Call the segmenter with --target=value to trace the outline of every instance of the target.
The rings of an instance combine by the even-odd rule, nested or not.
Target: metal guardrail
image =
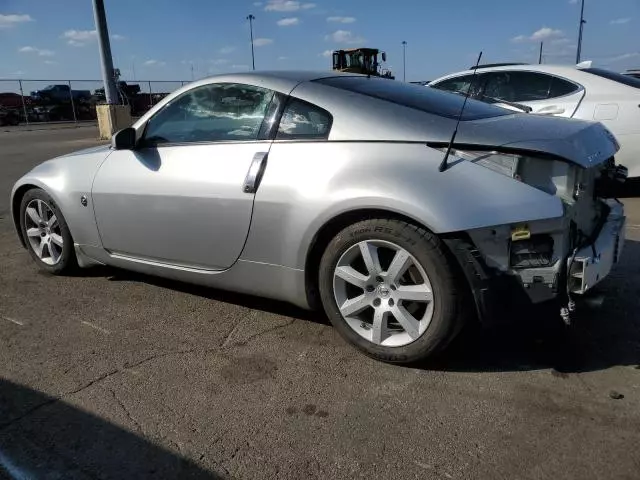
[[[4,122],[16,122],[30,124],[58,122],[83,122],[96,120],[95,104],[104,101],[103,81],[99,80],[0,79],[0,104],[7,112]],[[166,81],[162,80],[119,80],[118,85],[119,102],[130,105],[134,116],[140,116],[171,92],[191,81],[185,80]],[[55,86],[55,88],[47,90],[46,86]],[[4,117],[0,115],[0,126]]]

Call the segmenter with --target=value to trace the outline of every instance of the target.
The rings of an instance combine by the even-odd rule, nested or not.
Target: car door
[[[96,220],[103,246],[110,254],[136,261],[144,260],[167,265],[216,270],[226,269],[236,261],[242,251],[251,222],[254,195],[260,180],[271,144],[268,137],[269,122],[265,122],[280,100],[280,94],[260,87],[238,84],[214,83],[196,87],[171,100],[148,121],[138,147],[133,150],[117,150],[112,152],[102,165],[94,180],[92,196]]]
[[[500,99],[532,107],[531,113],[545,115],[552,115],[566,117],[572,117],[576,111],[585,93],[584,88],[577,84],[557,76],[539,72],[515,71],[508,71],[503,70],[486,73],[487,77],[483,94],[483,99],[487,101],[496,101],[492,99]]]

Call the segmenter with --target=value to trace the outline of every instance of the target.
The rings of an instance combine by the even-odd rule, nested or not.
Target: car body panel
[[[135,150],[118,150],[113,152],[99,170],[93,183],[92,196],[96,219],[104,247],[111,252],[130,257],[153,259],[160,262],[207,269],[220,270],[230,267],[240,255],[250,226],[254,194],[243,192],[243,184],[255,153],[268,153],[271,142],[230,142],[223,143],[177,145]]]
[[[242,258],[253,261],[279,264],[298,269],[304,268],[307,253],[315,235],[325,223],[345,212],[371,209],[382,210],[407,216],[437,233],[453,232],[486,226],[562,216],[562,203],[558,198],[469,162],[451,158],[451,167],[441,174],[438,169],[443,153],[419,143],[393,144],[359,142],[349,143],[327,142],[310,144],[306,142],[275,142],[271,147],[269,163],[256,197],[252,227]],[[459,189],[460,182],[466,186],[464,190]]]
[[[67,222],[76,242],[89,245],[101,246],[100,240],[92,208],[84,207],[81,202],[83,196],[90,197],[93,178],[102,163],[112,151],[106,145],[91,148],[49,160],[37,166],[17,181],[12,191],[11,198],[13,199],[17,191],[32,186],[42,188],[49,194],[64,213]],[[17,213],[11,201],[13,218],[17,219]],[[15,228],[20,229],[17,222]]]

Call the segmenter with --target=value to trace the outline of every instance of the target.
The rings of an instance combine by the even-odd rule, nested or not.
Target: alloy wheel
[[[379,240],[366,240],[349,247],[340,258],[335,268],[333,279],[334,298],[342,316],[351,329],[374,344],[391,347],[399,347],[411,343],[420,337],[427,329],[434,313],[434,297],[430,280],[423,266],[405,249],[391,242]]]
[[[55,265],[60,261],[62,257],[64,241],[58,220],[50,205],[40,199],[34,199],[29,202],[25,210],[25,225],[27,238],[30,246],[39,259],[44,263],[50,266]]]

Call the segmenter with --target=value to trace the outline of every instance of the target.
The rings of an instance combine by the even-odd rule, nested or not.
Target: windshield
[[[432,114],[448,118],[457,119],[464,101],[464,96],[454,94],[423,86],[374,77],[356,76],[347,76],[343,77],[332,77],[316,80],[315,82],[379,99]],[[469,98],[461,120],[474,120],[512,114],[513,112]]]
[[[621,74],[611,71],[599,68],[585,68],[580,70],[617,82],[624,84],[628,86],[640,89],[640,79],[635,78],[631,76]]]

